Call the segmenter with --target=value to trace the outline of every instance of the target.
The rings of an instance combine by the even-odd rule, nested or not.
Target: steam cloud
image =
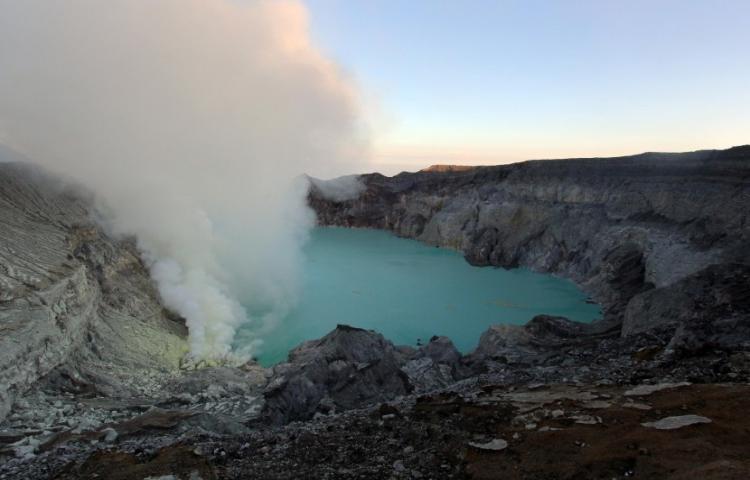
[[[338,202],[349,200],[356,198],[366,189],[366,185],[361,180],[359,175],[345,175],[333,179],[325,180],[312,177],[307,177],[313,189],[317,190],[318,193],[326,199]]]
[[[197,360],[216,360],[231,354],[231,344],[238,326],[251,321],[260,336],[268,332],[294,305],[302,244],[314,219],[305,205],[306,187],[300,173],[330,176],[359,168],[365,149],[359,118],[357,91],[349,80],[311,44],[304,5],[294,1],[180,0],[0,0],[0,141],[51,169],[85,184],[104,201],[114,233],[135,234],[165,303],[188,320],[192,356]]]

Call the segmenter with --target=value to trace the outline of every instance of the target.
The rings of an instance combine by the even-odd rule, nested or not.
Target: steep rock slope
[[[601,329],[620,325],[629,302],[648,290],[670,298],[675,292],[669,287],[688,277],[696,276],[696,283],[715,280],[720,271],[704,272],[711,264],[750,263],[750,145],[721,151],[702,151],[679,154],[650,153],[620,158],[535,161],[492,167],[480,167],[465,171],[429,171],[386,177],[378,174],[362,175],[366,190],[354,200],[340,201],[331,200],[313,186],[308,197],[321,225],[380,228],[430,244],[457,249],[473,264],[506,267],[522,266],[571,278],[605,307],[605,322],[600,322]],[[657,318],[638,319],[640,331],[647,321],[660,322]],[[639,317],[635,305],[628,310],[630,319]]]
[[[129,241],[112,238],[94,220],[90,201],[59,182],[24,163],[0,163],[0,332],[0,420],[7,414],[15,398],[41,377],[54,371],[57,380],[111,395],[136,392],[148,386],[144,374],[175,369],[186,349],[184,324],[164,311],[155,289],[134,245]]]

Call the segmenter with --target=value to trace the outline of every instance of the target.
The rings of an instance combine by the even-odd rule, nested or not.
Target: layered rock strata
[[[184,323],[165,311],[144,264],[132,241],[111,237],[98,223],[90,200],[77,191],[29,166],[18,163],[0,163],[0,340],[0,419],[7,415],[14,398],[53,370],[59,381],[74,385],[87,386],[107,395],[133,394],[150,386],[144,380],[160,372],[178,369],[180,359],[186,350],[186,329]]]

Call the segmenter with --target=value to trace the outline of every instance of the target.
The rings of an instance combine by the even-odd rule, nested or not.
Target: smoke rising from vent
[[[366,189],[366,185],[361,180],[359,175],[347,175],[327,180],[319,179],[312,177],[308,177],[311,187],[319,194],[326,199],[338,202],[355,199]]]
[[[305,205],[306,186],[301,173],[329,176],[358,169],[365,152],[356,91],[351,81],[311,43],[304,6],[294,1],[172,0],[0,0],[0,141],[54,171],[81,182],[99,195],[114,232],[135,235],[166,305],[187,318],[191,351],[195,359],[218,359],[228,355],[238,326],[253,321],[256,332],[268,332],[295,303],[301,246],[314,218]]]

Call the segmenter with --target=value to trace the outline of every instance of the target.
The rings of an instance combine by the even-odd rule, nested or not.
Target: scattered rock
[[[104,442],[109,443],[114,443],[117,438],[118,438],[118,434],[116,430],[112,428],[107,428],[102,431],[103,434],[104,432]]]
[[[543,426],[537,431],[542,432],[557,431],[562,429],[558,428],[547,426]]]
[[[647,396],[660,391],[664,390],[677,388],[690,385],[690,382],[681,382],[677,383],[663,383],[652,385],[640,385],[627,391],[623,394],[626,396]]]
[[[660,430],[672,430],[696,424],[711,423],[712,421],[708,418],[702,416],[692,415],[673,416],[664,418],[654,422],[648,422],[642,423],[643,426]]]
[[[508,445],[507,441],[497,438],[485,443],[469,442],[469,446],[480,450],[489,451],[500,451],[506,449]]]
[[[574,422],[578,424],[589,425],[595,425],[601,423],[601,418],[599,417],[588,415],[576,415],[570,417]]]

